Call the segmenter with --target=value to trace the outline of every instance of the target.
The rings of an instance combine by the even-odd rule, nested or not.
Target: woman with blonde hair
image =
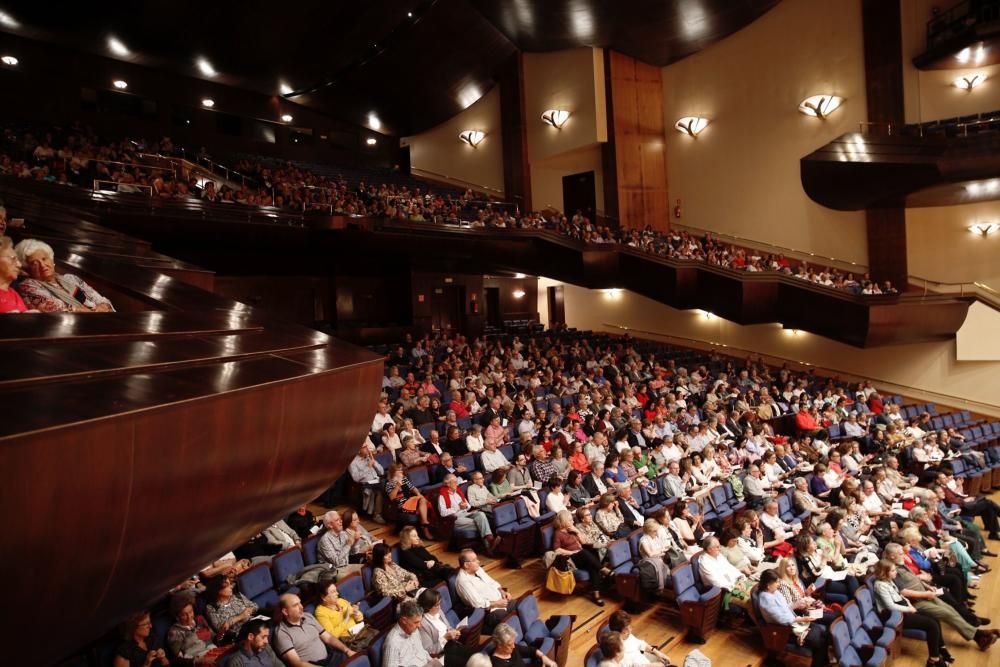
[[[556,516],[554,521],[555,531],[553,538],[553,550],[557,556],[552,566],[562,570],[568,569],[568,562],[571,557],[576,568],[588,572],[591,583],[591,591],[590,596],[593,602],[599,606],[605,606],[600,594],[604,573],[601,562],[591,545],[585,542],[586,538],[574,524],[572,514],[567,510],[561,510]]]
[[[921,613],[902,595],[894,582],[897,576],[897,568],[892,561],[884,559],[876,564],[873,591],[877,608],[880,614],[888,614],[894,611],[900,612],[903,618],[902,625],[904,629],[917,630],[925,633],[928,650],[927,667],[944,667],[952,657],[943,644],[940,622],[936,619]]]

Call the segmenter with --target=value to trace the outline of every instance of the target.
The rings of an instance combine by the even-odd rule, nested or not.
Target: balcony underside
[[[836,210],[860,210],[883,207],[921,207],[965,204],[1000,198],[1000,188],[991,190],[977,187],[980,182],[995,178],[1000,172],[1000,133],[961,138],[905,136],[870,136],[851,133],[840,137],[801,160],[801,178],[804,190],[817,203]]]

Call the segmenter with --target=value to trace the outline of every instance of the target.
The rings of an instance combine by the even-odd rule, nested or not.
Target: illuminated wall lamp
[[[202,107],[203,106],[207,108],[211,108],[214,107],[215,103],[213,99],[209,98],[205,98],[201,100]]]
[[[541,117],[544,122],[560,130],[565,124],[570,116],[570,112],[566,110],[555,109],[551,109],[544,112]]]
[[[286,123],[291,123],[293,120],[293,116],[290,114],[284,114],[281,116],[281,120]]]
[[[953,82],[954,86],[969,92],[980,85],[986,80],[987,76],[986,74],[979,73],[956,78]]]
[[[969,231],[980,235],[984,237],[987,237],[1000,230],[1000,223],[991,222],[989,223],[979,223],[968,226]]]
[[[604,297],[611,300],[617,300],[621,298],[623,293],[623,290],[619,288],[612,288],[603,290]]]
[[[716,316],[711,312],[699,309],[695,309],[694,311],[696,315],[702,317],[708,321],[714,320]]]
[[[459,140],[474,148],[476,148],[483,140],[486,136],[484,132],[476,130],[463,130],[459,136]]]
[[[823,119],[842,105],[844,99],[836,95],[822,94],[808,97],[800,102],[798,109],[801,113],[818,118]]]
[[[128,85],[125,80],[114,80],[113,83],[114,88],[121,90],[127,89]]]
[[[514,298],[519,299],[523,298],[525,296],[526,292],[522,289],[514,289],[513,294]]]
[[[4,64],[11,67],[17,66],[19,61],[16,57],[9,55],[5,55],[0,57],[0,61]]]
[[[684,117],[676,121],[674,128],[680,132],[696,138],[705,128],[709,123],[709,119],[702,117],[691,116]]]

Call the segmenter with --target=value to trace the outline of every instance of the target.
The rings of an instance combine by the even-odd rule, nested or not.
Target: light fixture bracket
[[[570,116],[570,112],[562,109],[548,109],[541,115],[542,121],[560,130],[565,124]]]
[[[477,130],[464,130],[459,135],[459,139],[473,148],[475,148],[483,141],[486,136],[484,132]]]

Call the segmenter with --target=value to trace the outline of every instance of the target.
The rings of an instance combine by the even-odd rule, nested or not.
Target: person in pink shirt
[[[29,311],[19,293],[9,285],[18,278],[21,265],[19,260],[13,249],[13,244],[10,238],[5,236],[0,236],[0,313],[23,313]]]

